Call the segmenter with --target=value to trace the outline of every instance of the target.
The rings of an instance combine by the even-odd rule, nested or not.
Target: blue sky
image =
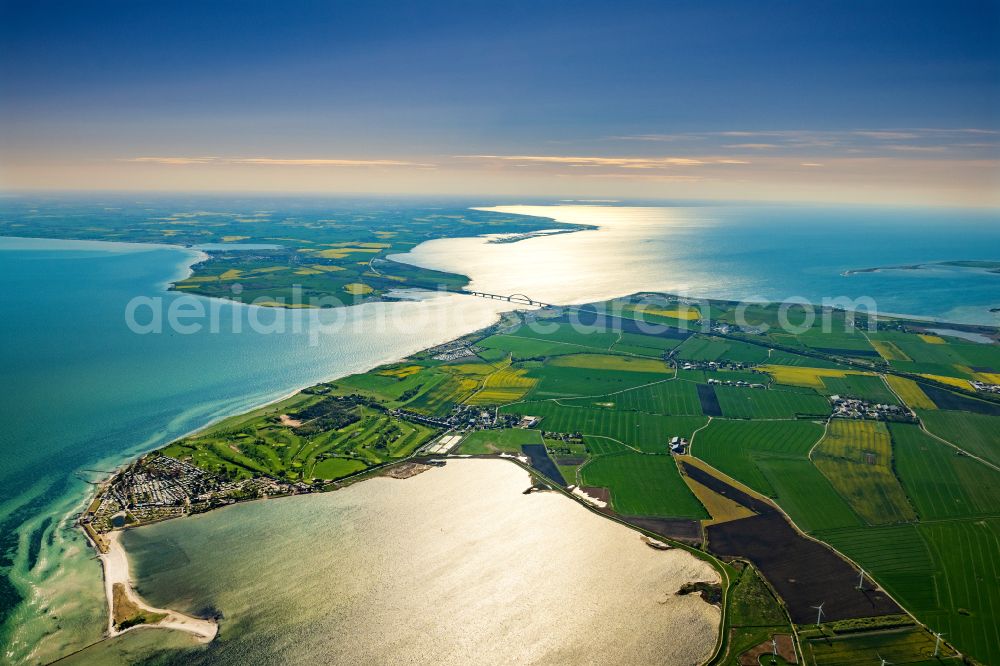
[[[765,198],[775,198],[782,182],[793,198],[819,198],[824,187],[840,199],[871,199],[870,178],[885,173],[889,180],[875,198],[902,197],[941,180],[940,199],[983,203],[996,188],[1000,119],[1000,3],[996,2],[414,2],[60,2],[3,0],[0,6],[0,187],[196,187],[285,189],[299,182],[313,189],[362,191],[415,190],[540,194],[582,191],[627,196],[697,194],[740,198],[766,184]]]

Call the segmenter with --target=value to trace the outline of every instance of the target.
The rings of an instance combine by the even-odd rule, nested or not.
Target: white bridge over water
[[[545,303],[531,299],[528,295],[517,293],[509,295],[502,295],[485,292],[467,290],[459,293],[464,293],[483,298],[495,300],[503,300],[514,303],[540,307],[548,307],[552,304]]]

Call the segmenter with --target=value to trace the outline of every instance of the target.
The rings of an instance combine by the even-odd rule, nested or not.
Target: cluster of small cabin
[[[996,394],[1000,394],[1000,384],[993,384],[976,381],[971,381],[970,383],[976,391]]]
[[[463,343],[456,343],[458,344],[444,345],[431,350],[433,354],[432,359],[442,361],[454,361],[462,358],[475,357],[480,349],[476,347],[467,345]]]
[[[699,369],[713,371],[728,370],[741,371],[748,370],[752,372],[761,372],[754,369],[751,365],[740,362],[728,361],[716,362],[718,361],[685,361],[681,367],[684,370],[695,370]]]
[[[711,331],[717,333],[724,335],[739,333],[754,335],[762,335],[765,333],[761,328],[752,326],[740,326],[735,324],[725,323],[716,323],[711,325]]]
[[[686,453],[688,445],[688,440],[679,436],[675,436],[670,439],[669,445],[671,453],[679,455],[682,455]]]
[[[714,385],[724,385],[742,387],[760,389],[765,389],[766,385],[759,383],[751,383],[741,380],[740,381],[711,379],[706,383]]]

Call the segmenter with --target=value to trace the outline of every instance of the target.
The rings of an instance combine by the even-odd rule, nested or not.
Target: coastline
[[[683,623],[697,640],[694,651],[677,638],[658,637],[659,642],[691,657],[671,663],[705,663],[715,651],[721,627],[721,614],[718,604],[708,604],[694,596],[686,599],[676,593],[687,583],[704,582],[714,585],[726,585],[727,578],[700,553],[691,553],[684,549],[665,551],[651,547],[633,527],[606,520],[580,503],[567,504],[559,490],[527,495],[521,491],[532,482],[529,478],[531,472],[525,465],[498,465],[495,459],[450,461],[447,471],[433,468],[401,483],[391,474],[381,474],[373,484],[359,483],[351,485],[349,493],[325,493],[309,498],[288,499],[280,503],[253,501],[222,507],[218,510],[196,516],[190,528],[170,521],[151,527],[150,533],[137,532],[135,542],[129,534],[121,539],[130,548],[136,548],[132,562],[143,570],[141,581],[145,588],[148,566],[150,591],[164,605],[169,606],[175,577],[184,579],[178,588],[179,598],[196,599],[194,607],[217,607],[239,625],[210,647],[196,648],[196,655],[229,655],[229,640],[237,642],[245,629],[242,621],[243,613],[274,589],[312,589],[308,579],[271,582],[263,586],[255,584],[252,594],[230,592],[229,571],[233,562],[257,561],[270,572],[274,563],[289,558],[299,563],[303,551],[313,547],[301,544],[286,552],[278,545],[288,533],[299,533],[305,520],[321,535],[333,536],[346,527],[347,543],[355,532],[354,521],[368,522],[362,514],[341,515],[334,507],[356,507],[362,504],[380,506],[374,517],[376,527],[362,529],[367,534],[382,533],[385,528],[397,557],[370,563],[377,571],[368,571],[363,550],[343,561],[334,555],[350,548],[339,538],[329,544],[330,550],[305,560],[312,575],[323,578],[334,571],[334,582],[341,571],[354,572],[357,565],[377,582],[364,587],[377,588],[382,592],[364,592],[365,599],[386,600],[370,607],[375,614],[391,610],[398,619],[400,606],[410,610],[425,609],[430,615],[420,613],[416,617],[434,617],[433,626],[427,634],[421,620],[402,630],[414,635],[414,639],[432,649],[443,638],[441,623],[455,622],[455,628],[465,626],[459,614],[446,613],[434,618],[438,589],[425,600],[406,597],[405,591],[412,589],[414,576],[449,551],[435,545],[439,539],[468,548],[474,571],[481,571],[480,565],[495,567],[481,577],[459,566],[449,566],[446,575],[462,580],[471,575],[476,590],[487,592],[481,599],[489,599],[495,593],[499,601],[510,590],[500,582],[506,574],[515,582],[525,574],[509,564],[513,555],[530,552],[510,543],[539,545],[555,541],[553,558],[579,564],[581,558],[595,562],[589,573],[605,580],[601,558],[578,547],[586,543],[576,538],[551,536],[559,530],[516,530],[510,541],[499,539],[503,557],[493,559],[491,548],[478,548],[476,544],[486,545],[533,515],[544,522],[546,516],[559,515],[571,519],[566,531],[582,536],[593,531],[596,552],[626,552],[635,557],[639,569],[631,574],[621,571],[616,574],[624,579],[650,574],[648,567],[651,560],[658,573],[653,574],[652,581],[670,580],[667,585],[647,587],[640,596],[657,614],[665,606],[675,608],[674,616],[678,619],[691,617],[691,624]],[[274,538],[244,555],[230,556],[230,546],[241,541],[246,525],[270,523],[278,516],[286,517],[288,527],[275,525]],[[459,499],[479,488],[475,514],[481,514],[484,505],[511,503],[505,518],[498,519],[502,528],[491,522],[485,526],[467,510]],[[186,555],[177,561],[180,567],[163,569],[159,565],[161,540],[178,543]],[[559,611],[574,622],[600,607],[592,604],[580,609],[559,602]],[[347,618],[337,619],[338,613],[313,616],[321,629],[340,624]],[[438,516],[429,527],[413,517],[422,513]],[[578,574],[566,567],[558,567],[570,586]],[[351,628],[366,624],[366,613],[346,621]],[[518,598],[529,599],[533,594],[529,586],[519,585]],[[221,565],[211,557],[215,546],[226,552]],[[627,593],[617,593],[619,608],[628,608]],[[212,559],[203,578],[198,562],[203,558]],[[324,600],[338,588],[333,584],[325,584]],[[343,591],[350,598],[361,591],[348,585]],[[283,641],[283,634],[278,630],[267,634],[264,644],[272,636]],[[208,584],[210,593],[203,599],[196,591]],[[518,603],[503,612],[519,617]],[[225,578],[218,584],[214,583],[216,566]],[[490,616],[467,619],[490,625]],[[469,485],[469,469],[481,482]],[[386,509],[381,498],[403,513]],[[449,503],[456,507],[454,517],[447,512]],[[613,636],[605,635],[599,642],[613,642]],[[440,602],[446,606],[454,601],[446,596]],[[483,543],[482,534],[490,534],[494,538]],[[148,640],[169,640],[170,636],[152,637]],[[499,488],[506,489],[501,496],[491,492]],[[455,560],[464,564],[466,559],[455,554]],[[354,581],[355,573],[348,573],[345,579]],[[331,607],[342,609],[340,603],[330,603]],[[551,589],[542,598],[552,599]],[[450,529],[452,518],[460,521]],[[284,603],[278,603],[277,609],[286,609]],[[365,536],[362,541],[366,543],[373,537]],[[531,549],[541,555],[546,551]],[[452,589],[444,582],[443,589]]]
[[[113,587],[120,583],[127,586],[127,594],[141,609],[153,613],[162,613],[168,616],[155,625],[136,625],[141,626],[159,626],[176,629],[194,634],[201,642],[211,642],[219,628],[211,621],[193,618],[165,609],[155,609],[145,604],[132,589],[128,577],[127,557],[119,539],[122,528],[96,535],[90,525],[83,522],[82,527],[95,547],[101,552],[100,557],[104,569],[105,589],[109,613],[108,637],[123,633],[114,628],[115,609]],[[347,484],[333,483],[325,490],[333,490],[384,475],[387,470],[428,456],[412,456],[372,469],[361,471]],[[560,488],[554,488],[563,495],[595,513],[643,534],[646,530],[592,505],[587,498]],[[681,547],[699,558],[710,562],[722,578],[727,578],[724,567],[713,557],[703,552],[671,539],[672,547]],[[308,385],[239,413],[254,411],[283,400],[300,393]],[[507,458],[533,475],[533,470],[522,461],[501,454],[499,458]],[[190,432],[197,433],[228,417],[220,417]],[[452,341],[487,330],[497,323],[456,337]],[[214,633],[208,626],[215,625]],[[663,539],[662,535],[655,535],[657,539]],[[720,644],[725,643],[724,638],[720,638]],[[106,546],[101,542],[107,538]],[[378,364],[400,359],[392,359]],[[117,471],[108,478],[113,478]]]
[[[90,524],[79,519],[89,514],[94,502],[108,482],[120,472],[123,466],[141,456],[162,446],[162,442],[150,448],[143,447],[120,456],[109,474],[96,484],[97,492],[89,497],[84,496],[64,518],[68,518],[79,527],[101,561],[108,619],[106,639],[140,627],[173,629],[192,634],[202,643],[212,642],[218,631],[218,624],[213,620],[205,620],[188,616],[168,609],[157,609],[145,603],[133,589],[129,575],[127,555],[119,537],[125,528],[103,533],[96,532]],[[165,618],[154,624],[139,624],[120,630],[115,629],[114,584],[122,584],[129,600],[142,610],[154,614],[165,614]],[[298,394],[316,383],[311,381],[275,397],[229,414],[220,415],[171,440],[182,439],[206,430],[228,418],[261,409],[280,402]],[[387,469],[410,461],[404,459],[376,469],[361,471],[352,483],[379,477]],[[375,362],[360,372],[366,372],[385,364],[400,361],[403,357],[388,357]],[[502,314],[497,314],[495,320],[485,327],[465,333],[444,343],[489,329],[502,320]],[[334,375],[322,381],[334,381],[346,375]]]
[[[106,548],[103,550],[98,542],[93,542],[100,552],[99,557],[102,565],[105,591],[109,612],[107,628],[107,637],[114,637],[129,631],[143,627],[168,629],[188,633],[201,643],[211,642],[218,634],[219,626],[215,620],[192,617],[173,610],[156,608],[145,603],[134,590],[131,582],[129,564],[127,554],[120,542],[121,531],[114,531],[101,536]],[[115,626],[115,598],[117,585],[119,594],[124,594],[127,601],[142,612],[163,617],[154,622],[148,623],[144,622],[121,628]]]
[[[228,416],[220,416],[210,420],[200,426],[193,429],[188,433],[180,437],[185,437],[200,432],[211,427],[218,422],[236,414],[242,413],[255,410],[283,400],[298,393],[303,389],[313,384],[308,383],[276,397],[264,401],[258,404],[254,404],[248,407],[235,410]],[[193,273],[192,267],[198,262],[203,260],[204,253],[182,246],[173,246],[165,245],[156,245],[155,248],[164,247],[169,247],[184,250],[185,254],[190,253],[180,263],[178,267],[182,272]],[[109,591],[113,585],[107,583],[108,576],[106,572],[105,577],[105,585],[108,598],[109,614],[109,623],[113,623],[113,595]],[[384,363],[390,363],[400,359],[395,356],[375,363],[371,367],[376,367]],[[133,452],[122,457],[120,459],[127,461],[135,458],[138,453]],[[931,318],[926,319],[930,321],[946,323],[953,323],[946,320],[942,320]],[[124,548],[122,548],[117,538],[117,532],[116,535],[117,549],[124,553]],[[171,282],[167,281],[163,285],[164,290],[168,290]],[[902,315],[910,318],[917,319],[922,317],[908,315]],[[239,303],[238,301],[232,301],[228,299],[217,299],[234,303]],[[343,375],[338,375],[327,380],[332,381]],[[142,604],[142,607],[148,610],[156,610]],[[181,627],[167,627],[170,628],[176,628],[182,631],[188,631]],[[199,295],[202,297],[216,299],[217,297]],[[129,584],[129,589],[134,596],[134,592]],[[142,603],[135,594],[135,597],[141,605]],[[84,509],[88,503],[84,499]],[[122,632],[117,632],[109,635],[115,635]],[[967,326],[969,325],[957,324],[959,326]],[[102,565],[104,565],[104,558],[102,558]],[[205,631],[201,633],[205,636]],[[161,443],[154,448],[162,445]],[[127,559],[125,567],[127,568]],[[136,625],[140,627],[145,625]],[[159,627],[164,625],[155,625]],[[250,304],[240,303],[244,305]],[[105,565],[105,572],[107,570]],[[216,625],[216,632],[218,630]]]

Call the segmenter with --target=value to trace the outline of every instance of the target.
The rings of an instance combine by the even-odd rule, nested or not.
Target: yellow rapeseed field
[[[394,377],[402,379],[413,375],[423,370],[423,366],[417,365],[408,365],[404,366],[400,366],[387,368],[378,371],[377,374],[381,375]]]
[[[880,422],[833,419],[824,438],[813,453],[814,464],[828,479],[837,491],[866,522],[873,525],[916,520],[916,515],[892,469],[892,442],[886,425]]]
[[[527,370],[507,367],[496,371],[487,377],[481,390],[474,394],[467,402],[471,404],[504,404],[522,399],[539,380],[526,376]]]
[[[612,355],[590,354],[574,354],[554,358],[550,365],[590,369],[639,372],[660,373],[666,373],[670,372],[665,363],[657,359],[628,357]]]
[[[362,295],[374,292],[373,288],[363,283],[349,283],[344,285],[343,289],[348,293],[354,295]]]
[[[822,390],[826,389],[821,378],[825,377],[844,377],[848,375],[873,375],[874,373],[861,371],[791,366],[777,365],[763,365],[758,367],[773,377],[775,382],[782,384],[800,386]]]
[[[680,308],[667,310],[654,308],[644,308],[640,311],[644,314],[649,314],[682,320],[692,321],[701,319],[701,312],[696,308],[688,307]]]
[[[969,380],[961,378],[924,373],[920,373],[920,376],[959,388],[972,390]]]
[[[917,409],[936,409],[936,405],[925,394],[917,383],[911,380],[893,375],[887,375],[886,379],[890,386],[909,407]]]
[[[976,380],[982,382],[992,384],[1000,384],[1000,373],[984,372],[978,372],[974,374]]]
[[[910,361],[912,359],[896,345],[890,341],[876,340],[870,340],[871,344],[882,357],[887,361],[891,361],[895,360],[902,361]]]

